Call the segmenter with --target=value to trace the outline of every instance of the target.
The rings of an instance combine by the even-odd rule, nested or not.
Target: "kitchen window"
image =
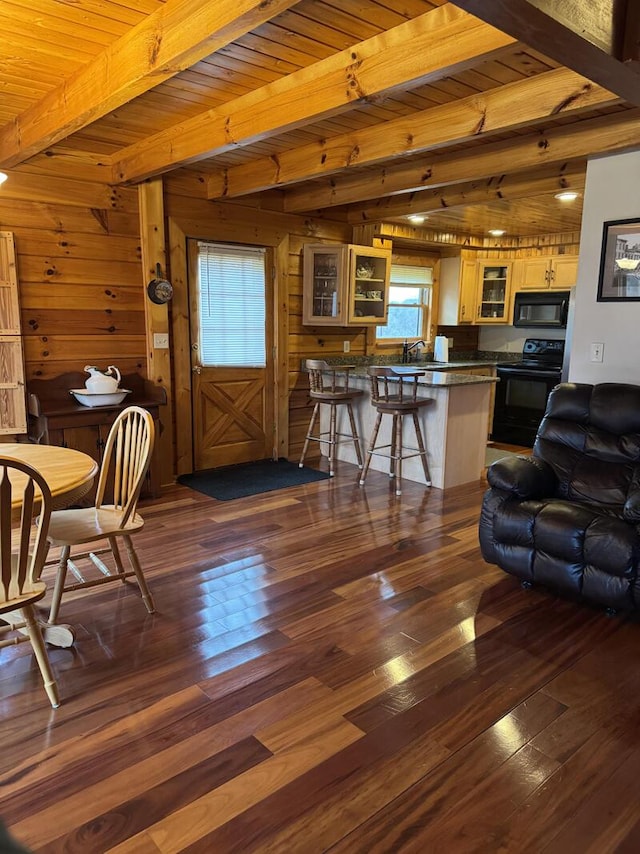
[[[425,266],[391,264],[387,324],[376,328],[376,339],[379,343],[412,340],[430,340],[432,298],[433,294],[433,268]]]

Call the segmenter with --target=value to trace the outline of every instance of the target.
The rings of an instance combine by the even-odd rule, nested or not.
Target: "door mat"
[[[300,468],[298,464],[282,459],[276,461],[265,460],[180,475],[177,479],[179,483],[221,501],[225,501],[327,479],[330,474],[306,467]]]

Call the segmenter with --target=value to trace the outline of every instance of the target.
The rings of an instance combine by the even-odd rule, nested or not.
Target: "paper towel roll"
[[[434,338],[434,361],[439,362],[448,362],[449,358],[448,347],[448,337],[439,335]]]

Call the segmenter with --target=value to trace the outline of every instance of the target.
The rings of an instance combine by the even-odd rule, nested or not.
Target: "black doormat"
[[[282,459],[276,461],[265,460],[180,475],[177,479],[179,483],[221,501],[225,501],[289,487],[301,485],[329,478],[329,474],[306,467],[300,468],[298,464]]]

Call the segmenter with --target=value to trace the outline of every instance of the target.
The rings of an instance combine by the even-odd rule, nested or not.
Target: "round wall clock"
[[[147,292],[151,301],[156,304],[165,304],[172,298],[173,292],[173,288],[170,282],[165,279],[157,278],[151,280],[147,286]]]

